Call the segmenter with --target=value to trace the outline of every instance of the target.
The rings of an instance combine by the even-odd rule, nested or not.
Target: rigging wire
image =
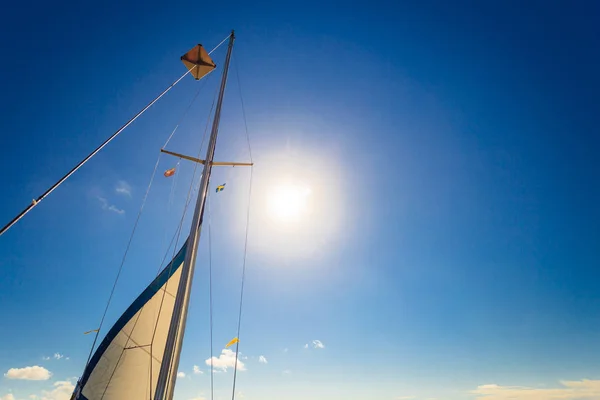
[[[149,379],[150,384],[147,390],[149,400],[152,400],[152,381],[153,383],[152,374],[153,347],[154,337],[150,343],[149,355],[150,357],[150,369],[149,373],[150,381]],[[173,201],[175,190],[177,183],[179,174],[176,174],[172,182],[167,206],[166,214],[167,218],[170,212]],[[161,268],[176,235],[174,235],[169,245],[165,250],[165,254],[161,262],[159,263],[156,276],[158,276]],[[166,224],[159,249],[162,249],[167,235],[168,228]],[[174,168],[179,171],[179,166],[181,162],[181,158],[179,158],[177,163]],[[156,317],[157,321],[160,314],[160,310]],[[167,144],[170,139],[170,137],[167,141]],[[176,131],[174,129],[173,133]],[[146,306],[144,305],[142,309]],[[165,289],[166,291],[166,284]]]
[[[88,365],[93,353],[94,348],[101,330],[117,284],[121,274],[125,259],[129,250],[134,235],[157,170],[160,161],[161,153],[159,153],[151,177],[150,181],[143,199],[141,207],[139,211],[122,260],[106,306],[93,342],[84,370]],[[92,153],[88,156],[37,200],[34,205],[35,205],[63,182],[86,162],[105,146],[165,94],[189,73],[194,69],[192,68],[185,73],[141,111],[124,125]],[[0,231],[0,235],[13,225],[33,207],[31,206]],[[229,37],[229,35],[210,51],[209,55],[221,46]],[[179,124],[179,122],[166,142],[165,147],[173,136]],[[197,97],[199,90],[191,102],[193,103]],[[189,111],[190,104],[184,115]],[[195,175],[196,169],[194,169],[194,177]],[[203,141],[206,135],[206,130]]]
[[[86,368],[90,359],[103,322],[110,304],[113,294],[121,272],[138,224],[144,206],[158,167],[162,153],[159,153],[150,182],[143,200],[142,206],[139,212],[124,255],[108,302],[101,322],[100,327],[96,333],[95,339],[86,363]],[[179,120],[174,129],[168,138],[165,146],[172,138],[175,132],[189,111],[191,107],[197,98],[200,91],[206,83],[209,78],[209,76],[198,89],[195,95]],[[145,305],[144,305],[138,314],[132,328],[130,335],[128,335],[127,340],[122,350],[118,360],[108,380],[109,383],[116,371],[121,358],[128,345],[134,330],[141,315],[141,311]],[[150,347],[150,357],[152,361],[152,346],[154,340],[154,331]],[[172,197],[175,181],[174,179],[171,189],[170,198]],[[107,384],[101,398],[104,398],[108,386]],[[150,364],[150,377],[152,377],[152,362]],[[149,382],[153,382],[151,378]],[[170,199],[169,200],[169,207],[170,205]],[[165,293],[166,291],[166,285],[165,287]],[[160,315],[160,309],[159,311],[159,317]],[[179,159],[178,166],[180,161]]]
[[[193,184],[193,179],[192,179],[186,200],[186,203],[184,208],[182,217],[180,221],[176,236],[175,246],[173,248],[173,252],[172,259],[175,256],[183,222],[191,199],[191,195]],[[141,315],[141,311],[140,310],[133,325],[130,335],[127,336],[127,340],[121,352],[113,370],[108,380],[110,382],[115,373],[121,358],[128,345],[132,335],[135,330],[138,321]],[[152,347],[155,337],[166,292],[166,283],[162,289],[163,292],[156,320],[150,345],[150,357],[152,361]],[[211,109],[201,144],[200,150],[198,156],[198,158],[204,142],[208,128],[208,121],[210,121],[210,116],[213,107]],[[151,361],[150,366],[150,377],[152,377],[152,371],[153,364]],[[109,386],[107,385],[104,390],[103,394],[101,398],[102,400]],[[169,273],[169,275],[174,265],[171,262]],[[195,177],[196,168],[193,172]],[[152,383],[152,378],[150,380],[150,386]],[[214,107],[214,99],[213,101],[213,105]],[[195,96],[193,100],[195,100]],[[168,248],[167,253],[168,255]]]
[[[86,370],[92,356],[94,348],[101,330],[116,287],[121,274],[126,257],[128,253],[144,207],[151,187],[160,161],[160,154],[159,154],[156,161],[149,183],[142,201],[141,206],[136,218],[132,232],[129,238],[128,243],[120,264],[117,275],[114,282],[104,311],[95,335],[85,366],[84,371]]]
[[[181,123],[187,115],[192,106],[195,102],[200,92],[206,84],[210,77],[209,75],[202,83],[198,88],[195,95],[190,103],[177,123],[175,127],[167,139],[162,148],[165,149],[169,142],[170,142]],[[179,172],[174,177],[173,183],[171,187],[171,192],[169,196],[169,201],[167,211],[168,214],[173,201],[176,182],[178,181]],[[170,246],[165,250],[165,255],[160,263],[158,267],[157,274],[158,275],[163,264],[167,256]],[[163,238],[161,242],[160,249],[163,247],[165,238],[166,238],[167,229],[165,226],[165,232]],[[181,161],[180,157],[175,167],[177,172]],[[187,202],[184,206],[187,207]],[[202,142],[203,144],[204,139],[205,135]],[[209,115],[210,118],[210,112]]]
[[[195,177],[197,172],[198,164],[195,163],[193,174],[188,191],[186,201],[176,234],[175,246],[173,248],[172,260],[175,256],[184,220],[190,203],[192,198],[192,194],[194,191],[194,185]],[[217,92],[215,92],[210,110],[207,118],[207,122],[205,128],[198,152],[197,158],[199,158],[207,135],[209,124],[216,100]],[[158,323],[164,302],[164,300],[166,293],[166,284],[162,290],[163,292],[152,336],[151,342],[153,344],[156,333],[158,327]],[[171,263],[169,274],[174,265]],[[152,363],[150,368],[152,374]]]
[[[174,199],[175,190],[177,186],[178,178],[179,174],[175,174],[174,178],[172,181],[169,195],[167,205],[165,216],[168,219]],[[164,260],[165,260],[170,248],[173,243],[173,239],[165,250],[165,254],[163,255],[161,260],[158,265],[156,276],[158,276],[162,267]],[[166,222],[165,221],[164,233],[162,236],[161,242],[159,248],[162,254],[162,250],[167,237],[168,229]],[[179,172],[179,167],[181,162],[181,158],[179,158],[174,168]]]
[[[40,196],[32,201],[27,207],[0,230],[0,236],[4,233],[43,200],[53,191],[65,181],[81,167],[101,150],[147,110],[180,81],[189,73],[192,71],[193,68],[186,72],[140,111],[132,118],[114,133],[92,152],[81,161],[65,175],[56,182]]]
[[[195,95],[183,114],[180,118],[175,127],[171,133],[162,147],[164,150],[172,138],[189,111],[196,100],[201,90],[206,84],[210,76],[205,80],[203,80],[202,84],[198,88]],[[174,177],[171,187],[167,208],[167,215],[169,214],[174,198],[175,189],[179,174],[178,172]],[[168,253],[170,247],[173,242],[172,240],[171,242],[165,251],[163,258],[159,264],[156,275],[158,275]],[[167,235],[167,228],[165,224],[165,230],[162,238],[161,243],[159,248],[162,249]],[[179,171],[179,166],[181,161],[180,157],[175,167],[176,171]],[[152,347],[150,353],[152,357]],[[152,376],[151,372],[149,376]]]
[[[99,335],[102,326],[113,295],[121,273],[127,255],[136,230],[146,201],[153,182],[160,159],[160,153],[154,168],[152,176],[145,195],[139,212],[131,235],[124,255],[116,278],[112,288],[110,296],[99,327],[96,333],[95,338],[86,363],[86,369],[88,365],[91,358],[94,347]],[[188,195],[182,217],[179,225],[175,243],[176,243],[173,249],[173,253],[175,253],[179,239],[184,218],[185,218],[186,212],[191,199],[191,194],[194,186],[193,184],[194,180],[192,179],[188,193]],[[128,349],[127,345],[131,339],[129,334],[127,342],[121,352],[114,369],[111,374],[108,380],[110,382],[117,368],[121,358],[124,352],[124,350]],[[210,120],[210,114],[212,114],[212,110],[214,107],[214,99],[209,116],[202,141],[199,151],[198,157],[200,156],[201,150],[203,146],[208,128],[208,124]],[[161,304],[159,310],[159,314],[158,319],[160,316],[160,312],[162,309],[164,298],[166,291],[166,286],[163,290],[163,296],[161,300]],[[166,145],[170,141],[178,127],[177,125],[167,140]],[[141,315],[141,313],[139,313],[133,326],[132,331],[134,330]],[[157,327],[155,324],[151,346],[154,341],[154,339],[156,332]],[[211,359],[212,357],[212,325],[211,327]],[[197,163],[194,169],[193,179],[195,177],[197,170]],[[102,398],[103,398],[108,388],[108,384],[103,393]],[[211,364],[211,379],[213,369]],[[172,262],[170,268],[173,268],[173,264]],[[197,94],[192,101],[193,102],[197,96]],[[238,324],[238,333],[239,331],[239,322]],[[170,198],[172,198],[172,190],[171,194]],[[237,347],[236,349],[236,357],[237,355]],[[170,371],[171,375],[174,371]],[[211,392],[213,390],[211,385]],[[209,226],[210,228],[210,221]],[[209,238],[210,241],[210,235]]]
[[[208,212],[209,216],[208,225],[208,235],[209,257],[209,307],[210,329],[210,361],[211,371],[210,369],[211,377],[211,400],[214,400],[214,376],[213,343],[213,306],[212,283],[212,251],[211,228],[212,213],[211,210],[211,197],[209,194],[208,199]]]
[[[220,87],[219,98],[213,119],[213,129],[211,133],[211,141],[207,150],[207,159],[203,172],[202,179],[199,185],[205,185],[209,182],[211,165],[214,154],[214,148],[218,124],[218,119],[220,115],[224,88],[234,36],[232,30],[229,40],[229,46],[226,59],[226,65]],[[180,332],[181,329],[185,330],[185,318],[189,301],[189,297],[175,299],[184,301],[183,311],[181,307],[176,309],[178,321],[173,315],[167,341],[173,343],[173,339],[177,339],[177,345],[181,346],[183,338],[183,332]],[[179,357],[181,349],[175,353],[174,363],[164,364],[161,365],[161,376],[164,379],[159,382],[161,386],[160,390],[168,390],[171,394],[166,396],[172,396],[175,384],[174,373],[174,368],[179,364]],[[201,199],[198,186],[198,202],[202,200],[202,204],[198,203],[192,223],[195,237],[194,236],[192,246],[196,246],[199,238],[199,229],[203,222],[204,204],[206,201],[206,186],[204,186]],[[183,269],[187,272],[193,273],[194,264],[196,259],[196,252],[193,248],[191,252],[186,252],[186,262],[192,261],[192,265],[184,265]],[[182,291],[183,286],[187,281],[188,290],[192,280],[192,275],[188,275],[181,278],[185,280],[179,283],[178,294]],[[168,351],[168,357],[172,356],[173,346]],[[191,232],[188,238],[189,241],[192,235]],[[183,312],[183,318],[178,314]],[[191,259],[188,258],[191,253],[192,255]],[[209,175],[204,175],[207,171]],[[197,163],[194,170],[196,171]]]
[[[252,154],[250,142],[249,133],[246,115],[244,103],[242,94],[241,83],[239,76],[239,70],[237,64],[237,59],[234,55],[233,59],[234,67],[236,74],[238,84],[238,88],[240,99],[243,117],[244,123],[247,142],[249,154],[250,162],[253,163],[253,159]]]
[[[246,272],[246,265],[247,253],[248,237],[250,213],[250,206],[252,189],[253,171],[253,164],[250,168],[250,177],[248,197],[248,203],[246,217],[246,223],[244,247],[242,272],[240,296],[238,320],[237,333],[238,342],[236,344],[235,362],[232,389],[232,400],[235,400],[235,390],[236,384],[239,349],[239,343],[241,324],[243,304],[244,287]],[[250,158],[250,162],[253,163],[250,141],[244,105],[239,75],[239,71],[237,67],[237,58],[234,58],[234,68],[236,71],[239,92],[241,103],[248,148]]]
[[[170,90],[186,76],[197,66],[190,69],[168,87],[157,97],[153,100],[107,139],[92,152],[81,161],[72,169],[55,183],[41,195],[37,199],[33,199],[31,204],[30,204],[3,227],[0,230],[0,236],[3,234],[15,224],[59,186],[101,150],[110,142],[115,138]],[[229,35],[208,53],[210,55],[216,50],[231,36]]]

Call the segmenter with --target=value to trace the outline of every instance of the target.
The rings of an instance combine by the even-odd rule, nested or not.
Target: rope
[[[213,307],[212,284],[212,251],[211,228],[212,213],[211,210],[211,197],[209,194],[208,199],[208,212],[209,216],[208,227],[209,260],[209,307],[210,329],[210,361],[211,371],[210,369],[211,377],[211,400],[213,400],[214,396],[214,377],[213,354]]]
[[[205,81],[204,79],[195,94],[190,103],[178,121],[175,127],[162,147],[164,150],[174,135],[183,120],[187,115],[192,106],[196,100],[201,90],[206,84],[206,82],[210,79],[210,75]],[[168,214],[173,201],[175,187],[178,180],[179,173],[176,173],[171,186],[171,192],[169,196],[169,200],[168,204],[167,213]],[[157,272],[157,277],[160,272],[160,270],[165,260],[172,241],[165,251],[165,255],[159,265]],[[162,239],[160,248],[162,248],[166,237],[167,230],[165,227],[165,232]],[[180,157],[175,167],[176,171],[178,171],[181,160]],[[183,210],[187,207],[187,203],[186,203]]]
[[[86,369],[92,356],[94,348],[98,338],[115,290],[119,279],[128,253],[143,210],[151,188],[160,160],[162,153],[159,152],[152,174],[139,211],[124,254],[116,277],[103,314],[86,362]],[[177,124],[175,128],[169,137],[165,145],[170,141],[181,122],[198,96],[201,86]],[[122,130],[137,117],[137,116],[121,129]],[[186,72],[175,84],[184,77],[187,73]],[[145,108],[147,109],[151,105],[151,104]]]
[[[101,150],[132,123],[155,103],[196,67],[196,66],[186,72],[146,106],[114,133],[91,153],[87,156],[65,175],[61,178],[41,195],[30,204],[0,230],[0,236],[3,234],[43,200],[53,191],[81,167]],[[208,53],[210,55],[216,50],[231,36],[229,35]]]
[[[175,246],[173,248],[173,253],[171,258],[173,259],[177,250],[178,245],[183,223],[190,203],[191,201],[198,164],[195,163],[192,179],[191,179],[182,216],[180,220],[176,234]],[[199,158],[207,135],[209,123],[211,119],[210,117],[214,108],[217,93],[215,92],[212,105],[208,115],[207,121],[198,153],[197,158]],[[154,328],[151,343],[153,344],[163,306],[166,293],[166,286],[162,290],[163,292],[160,305],[158,311],[158,316]],[[171,264],[170,269],[173,269],[173,264]],[[151,365],[151,375],[152,373],[152,363]]]
[[[224,38],[214,49],[209,52],[208,51],[208,55],[210,55],[224,43],[230,38],[231,34],[230,34]]]
[[[27,208],[0,231],[0,236],[20,219],[44,198],[48,195],[118,135],[188,74],[192,71],[193,67],[185,73],[117,131],[68,173],[36,200]],[[150,190],[160,161],[161,153],[159,153],[147,188],[123,257],[120,265],[98,328],[95,335],[85,366],[84,371],[87,369],[90,361],[108,310],[111,302],[136,230]],[[174,257],[186,212],[191,199],[191,194],[193,186],[193,179],[188,192],[183,214],[176,235],[176,239],[172,257]],[[165,147],[173,136],[179,125],[189,110],[199,93],[201,86],[198,90],[184,114],[170,135],[165,144]],[[211,113],[214,107],[214,98],[209,116],[198,154],[199,159],[201,150],[205,140]],[[231,36],[229,35],[208,53],[210,55],[217,49]],[[165,289],[159,310],[159,318],[166,291]],[[152,339],[153,344],[157,326],[155,326]],[[197,168],[197,164],[194,169],[193,177],[195,178]],[[131,331],[133,332],[137,323],[137,318]],[[113,373],[116,371],[119,362],[118,360]],[[168,247],[163,260],[164,261],[168,252]],[[119,358],[120,361],[124,348]],[[112,378],[112,373],[109,379],[109,382]]]
[[[93,353],[94,348],[100,333],[102,327],[116,287],[122,271],[124,263],[132,242],[136,230],[143,210],[151,187],[160,161],[161,154],[159,153],[147,188],[139,211],[136,218],[133,229],[119,267],[118,272],[113,285],[104,311],[98,328],[95,335],[94,340],[89,353],[85,368],[87,368]]]
[[[239,350],[239,342],[240,334],[243,303],[244,285],[245,281],[248,237],[250,212],[250,205],[252,189],[253,171],[253,165],[250,168],[250,180],[248,196],[248,203],[246,219],[244,250],[242,272],[239,311],[238,318],[237,335],[238,341],[236,344],[236,348],[234,372],[232,388],[232,400],[235,400],[235,391],[237,375],[237,370]],[[243,116],[248,147],[251,163],[252,161],[252,156],[250,142],[244,105],[236,59],[234,59],[234,65],[238,82],[239,93],[242,106]]]
[[[81,161],[72,169],[55,183],[41,195],[36,199],[14,218],[0,230],[0,236],[4,233],[30,211],[73,174],[81,167],[101,150],[124,130],[148,109],[172,88],[188,74],[192,71],[190,69],[179,78],[140,111],[132,118],[114,133],[92,152]]]
[[[191,190],[193,186],[193,179],[192,179],[188,193],[182,217],[179,224],[176,236],[175,246],[173,248],[173,253],[172,258],[174,258],[180,236],[182,226],[191,198]],[[114,374],[128,344],[131,339],[131,336],[135,330],[138,321],[141,315],[141,311],[137,316],[132,328],[131,333],[128,337],[126,343],[121,352],[113,370],[108,380],[110,382]],[[150,356],[152,360],[152,345],[153,345],[159,320],[163,305],[166,292],[166,285],[162,290],[163,292],[159,309],[150,345]],[[207,130],[208,126],[208,122],[207,123],[207,127],[206,127],[201,146],[203,145]],[[109,388],[107,384],[101,398],[103,399],[107,389]],[[152,361],[150,364],[150,376],[152,376]],[[171,262],[170,271],[174,266]],[[211,120],[208,117],[208,121]],[[152,379],[149,381],[152,382]],[[194,175],[195,177],[195,170]],[[168,255],[168,248],[167,253]],[[212,113],[212,107],[211,110]],[[209,115],[210,118],[210,112]],[[160,152],[159,155],[160,158]],[[166,259],[166,253],[165,256]]]
[[[177,183],[179,174],[176,174],[172,182],[167,206],[166,215],[168,216],[170,212],[173,201],[175,190]],[[177,229],[173,236],[169,245],[165,250],[163,258],[159,264],[156,275],[157,277],[164,262],[175,237],[178,231]],[[149,374],[150,378],[149,382],[153,382],[152,376],[153,368],[152,370],[153,361],[153,350],[154,334],[150,344],[150,348],[149,352],[150,358],[150,369]],[[161,241],[160,250],[163,246],[167,235],[168,228],[166,222],[163,236]],[[147,390],[147,393],[149,400],[152,400],[152,385],[150,384]],[[181,160],[180,157],[175,167],[178,171]],[[160,309],[156,317],[157,321],[160,314]],[[188,207],[186,204],[184,209]]]
[[[201,90],[206,84],[210,76],[208,76],[207,79],[203,80],[196,93],[192,100],[177,123],[175,127],[169,136],[167,140],[163,146],[165,149],[167,145],[170,141],[181,123],[186,116],[193,104],[197,98]]]
[[[244,123],[246,136],[247,140],[250,162],[253,163],[252,153],[251,148],[248,128],[246,116],[244,103],[242,93],[241,84],[239,76],[239,70],[237,66],[237,58],[234,57],[234,68],[236,72],[237,81],[238,83],[238,88],[241,104]]]
[[[110,382],[115,372],[125,350],[126,350],[132,335],[135,330],[138,321],[141,315],[141,309],[134,323],[130,334],[127,339],[126,343],[121,352],[113,370],[108,380]],[[195,101],[203,85],[198,88],[198,90],[172,132],[166,142],[165,145],[170,141],[180,124],[187,114],[189,110]],[[163,297],[161,300],[161,306],[158,313],[157,320],[150,345],[150,358],[152,361],[153,353],[152,355],[153,345],[154,339],[158,322],[160,316],[160,312],[162,308],[162,300],[164,300],[164,295],[166,292],[166,285],[163,291]],[[174,190],[175,184],[177,180],[176,176],[171,186],[168,203],[168,208],[169,210],[172,201]],[[123,258],[119,273],[120,274],[126,256],[129,249],[130,244],[135,232],[135,228],[131,235],[127,250]],[[162,153],[159,152],[159,155],[152,175],[151,184],[154,178],[158,165]],[[183,216],[178,227],[177,238],[178,240],[179,236],[180,231],[181,233],[181,228],[183,221]],[[152,366],[153,364],[151,360],[150,367],[150,382],[152,382]],[[189,203],[186,198],[186,204],[184,208],[184,217]],[[101,398],[103,399],[108,388],[107,384]],[[150,189],[150,186],[147,191],[144,200],[144,204]],[[167,247],[163,261],[165,260],[168,253],[168,249]],[[173,257],[177,247],[177,239],[173,252]],[[140,216],[141,216],[141,209],[136,222],[136,226]],[[118,280],[118,275],[113,288],[113,292],[115,287]],[[181,160],[180,158],[176,166],[179,166]],[[95,338],[94,345],[99,332],[98,331]],[[159,266],[159,272],[162,265],[162,262]],[[142,309],[146,306],[144,305]],[[93,351],[94,346],[92,346]],[[109,303],[110,305],[110,298]],[[108,304],[107,307],[108,310]],[[106,315],[106,309],[105,312]]]
[[[174,178],[172,182],[168,199],[167,208],[165,213],[167,218],[168,218],[173,203],[175,190],[177,185],[178,179],[179,174],[175,174]],[[168,247],[165,250],[165,254],[161,260],[157,269],[156,276],[158,276],[162,267],[164,260],[165,260],[170,248],[173,243],[173,238]],[[159,249],[162,249],[167,238],[168,228],[165,221],[165,225],[164,232]],[[179,172],[179,168],[181,161],[180,157],[174,168]]]

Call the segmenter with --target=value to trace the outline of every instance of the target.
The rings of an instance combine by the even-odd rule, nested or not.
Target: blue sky
[[[600,167],[597,160],[600,69],[598,5],[591,2],[411,2],[222,4],[172,1],[156,7],[140,2],[97,4],[85,1],[62,7],[44,3],[13,4],[1,14],[3,93],[0,97],[2,137],[0,219],[6,221],[185,71],[178,58],[198,42],[211,49],[234,28],[238,34],[234,54],[243,93],[255,165],[247,261],[247,281],[240,346],[246,370],[238,374],[237,387],[245,399],[485,399],[594,399],[600,397],[600,376],[595,355],[600,351],[597,249],[600,245]],[[22,400],[31,395],[60,400],[81,373],[93,338],[81,334],[97,326],[160,149],[201,83],[186,79],[43,203],[0,238],[0,400]],[[215,354],[235,335],[250,170],[239,168],[215,170],[211,185],[227,182],[227,190],[211,198]],[[107,318],[111,324],[154,276],[182,209],[193,166],[181,163],[171,204],[168,199],[174,179],[156,178]],[[177,399],[208,398],[208,246],[204,230],[180,369],[186,375],[177,386]],[[231,74],[216,157],[222,160],[248,160],[237,78]],[[214,73],[168,147],[174,151],[196,154],[218,77]],[[302,219],[290,222],[272,218],[269,201],[273,188],[289,183],[312,190]],[[215,374],[216,398],[230,397],[232,373]],[[160,157],[159,173],[175,165],[174,158]],[[223,65],[223,47],[213,55],[218,65]],[[8,379],[33,373],[42,380]],[[45,370],[12,370],[38,366]],[[194,375],[194,364],[205,373]]]

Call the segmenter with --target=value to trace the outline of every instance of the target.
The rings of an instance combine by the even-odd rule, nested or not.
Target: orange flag
[[[164,174],[165,177],[169,177],[173,175],[174,175],[174,174],[176,170],[175,168],[171,168],[171,169],[165,171]]]
[[[239,342],[239,339],[236,337],[234,338],[228,343],[227,344],[225,347],[227,348],[234,344]]]

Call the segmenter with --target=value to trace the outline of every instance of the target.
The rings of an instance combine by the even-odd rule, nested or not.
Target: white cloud
[[[305,344],[304,347],[304,349],[308,349],[309,345],[307,344]]]
[[[283,371],[282,374],[287,375],[291,374],[291,370],[287,370],[287,369]]]
[[[586,399],[595,400],[600,399],[600,380],[589,380],[586,379],[578,381],[560,381],[562,387],[556,388],[536,388],[517,386],[501,386],[494,384],[479,385],[476,390],[471,391],[470,393],[476,395],[476,398],[482,400],[582,400]]]
[[[116,213],[121,215],[125,213],[126,212],[122,209],[117,208],[115,205],[109,205],[107,200],[104,198],[99,196],[96,198],[100,201],[102,209],[112,211]]]
[[[193,373],[196,374],[201,374],[205,373],[198,367],[200,366],[194,365],[193,368]]]
[[[47,357],[45,356],[41,358],[46,361],[49,360],[50,360],[50,358],[48,355]]]
[[[228,349],[223,349],[220,356],[218,358],[213,356],[212,358],[205,360],[206,365],[210,366],[212,359],[212,364],[215,371],[227,371],[227,368],[234,368],[236,361],[236,355],[232,350]],[[246,369],[244,363],[238,359],[237,362],[237,369],[241,371],[245,371]]]
[[[320,340],[314,340],[313,339],[312,344],[315,349],[318,348],[322,349],[326,347],[325,346]]]
[[[109,211],[112,211],[118,214],[124,214],[125,212],[125,210],[117,208],[116,206],[112,205],[111,204],[108,208]]]
[[[54,389],[50,391],[43,391],[43,396],[42,394],[41,400],[69,400],[75,388],[75,386],[69,381],[58,381],[54,383]]]
[[[56,359],[59,360],[63,358],[65,356],[60,354],[60,353],[56,353],[52,356]]]
[[[258,360],[260,363],[267,364],[268,362],[266,358],[262,355],[260,355]]]
[[[126,181],[120,180],[120,182],[119,180],[115,189],[116,193],[125,195],[131,197],[131,187]]]
[[[9,379],[32,380],[47,380],[51,377],[52,373],[46,369],[42,367],[38,366],[30,366],[32,367],[16,368],[12,368],[7,371],[4,376]]]
[[[15,398],[13,394],[11,393],[9,393],[4,396],[0,397],[0,400],[15,400]]]
[[[178,372],[177,374],[177,378],[185,378],[185,376],[186,376],[184,372]]]

